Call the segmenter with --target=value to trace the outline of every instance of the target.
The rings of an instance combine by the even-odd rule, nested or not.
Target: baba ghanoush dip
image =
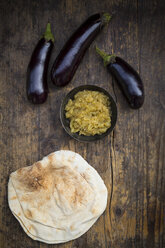
[[[74,95],[74,99],[69,99],[69,100],[65,107],[65,111],[66,111],[65,115],[70,121],[70,128],[72,133],[78,132],[80,136],[81,135],[89,136],[93,136],[97,134],[100,135],[104,133],[110,128],[111,124],[111,118],[110,101],[108,97],[103,93],[98,91],[84,90],[80,91]]]

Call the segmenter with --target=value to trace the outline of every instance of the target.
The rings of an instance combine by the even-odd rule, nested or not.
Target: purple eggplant
[[[61,50],[54,63],[51,72],[51,78],[54,85],[59,86],[64,86],[68,84],[72,79],[85,53],[85,52],[92,42],[96,37],[103,27],[104,26],[110,21],[111,17],[108,13],[101,14],[99,13],[91,16],[80,26],[70,38],[65,45],[62,50]]]
[[[112,54],[112,55],[107,54],[103,51],[102,51],[97,47],[96,46],[96,50],[98,54],[102,57],[104,61],[104,65],[107,67],[108,71],[110,71],[115,78],[119,85],[127,100],[131,107],[131,108],[136,109],[140,108],[143,104],[144,100],[144,88],[143,83],[138,73],[125,61],[121,58],[117,56]]]
[[[33,52],[28,66],[27,73],[27,94],[28,100],[35,104],[40,104],[45,102],[47,98],[48,94],[47,75],[48,71],[48,67],[51,54],[54,44],[54,38],[51,32],[50,23],[48,23],[46,29],[46,30],[43,36],[39,41],[36,46]]]

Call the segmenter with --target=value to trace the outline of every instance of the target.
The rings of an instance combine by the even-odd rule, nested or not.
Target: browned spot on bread
[[[92,208],[91,212],[92,212],[93,215],[97,215],[97,209],[96,208]]]
[[[17,170],[17,173],[20,174],[22,173],[23,169],[24,168],[21,168]]]
[[[31,223],[31,225],[27,227],[27,232],[29,232],[35,229],[33,225]]]
[[[51,198],[52,197],[48,196],[45,198],[49,201]]]
[[[73,162],[75,158],[75,156],[72,156],[68,158],[68,162]]]
[[[10,200],[14,200],[18,198],[15,196],[13,196],[13,198],[12,196]]]
[[[37,162],[36,164],[35,162],[35,166],[39,169],[37,170],[42,170],[42,166],[41,162]]]
[[[25,215],[25,217],[30,218],[34,217],[33,216],[32,212],[30,210],[26,210]]]
[[[74,229],[74,225],[71,225],[70,228],[71,231],[75,230]]]
[[[28,230],[31,231],[32,227],[31,225],[30,227],[29,225]]]
[[[55,158],[55,154],[53,153],[51,153],[48,157],[49,161],[52,162],[53,162],[54,158]]]
[[[81,173],[81,176],[88,182],[90,179],[89,174],[88,176],[87,172],[83,172],[85,173]]]
[[[18,215],[19,216],[22,214],[19,212]]]
[[[29,188],[31,188],[33,190],[38,190],[43,186],[44,188],[43,182],[43,178],[41,174],[41,176],[37,175],[33,176],[28,178],[27,176],[28,181],[27,181]]]

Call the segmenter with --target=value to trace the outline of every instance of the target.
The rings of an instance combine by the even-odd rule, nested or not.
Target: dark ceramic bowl
[[[103,138],[109,134],[114,128],[117,120],[117,107],[115,102],[111,95],[104,89],[97,86],[91,85],[83,85],[76,88],[75,88],[68,93],[63,100],[60,111],[60,117],[62,125],[65,130],[70,136],[79,141],[83,141],[88,142],[95,141]],[[65,117],[65,107],[68,102],[69,98],[73,100],[75,94],[80,91],[84,91],[82,90],[87,90],[98,91],[103,93],[108,96],[110,100],[111,118],[111,127],[104,133],[100,135],[88,136],[82,135],[77,134],[79,133],[71,133],[70,126],[70,120]]]

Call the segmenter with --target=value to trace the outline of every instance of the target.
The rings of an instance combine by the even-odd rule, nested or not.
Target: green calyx
[[[51,31],[51,26],[49,22],[46,27],[46,30],[44,34],[43,35],[43,39],[44,37],[47,41],[51,41],[50,40],[54,43],[54,37]]]
[[[104,13],[102,17],[103,22],[104,24],[108,24],[110,21],[112,17],[109,13]]]
[[[101,50],[96,46],[96,51],[102,58],[104,62],[104,66],[106,66],[111,63],[115,63],[116,61],[116,55],[114,54],[110,55],[105,53],[105,52]]]

